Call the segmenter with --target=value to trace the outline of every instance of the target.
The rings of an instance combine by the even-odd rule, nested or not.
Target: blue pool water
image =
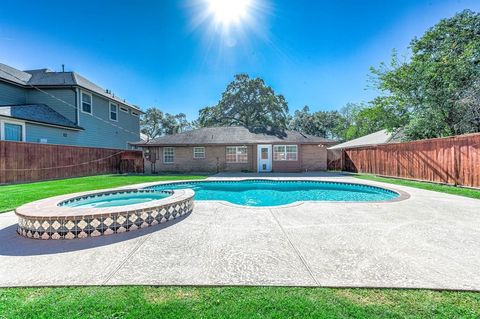
[[[165,184],[149,187],[146,189],[157,190],[172,190],[189,188],[195,191],[195,200],[220,200],[227,201],[234,204],[250,206],[275,206],[288,204],[299,201],[378,201],[389,200],[398,197],[398,193],[385,189],[377,187],[356,184],[310,181],[278,181],[256,180],[250,180],[246,181],[224,181],[220,182],[216,181],[180,182]]]
[[[95,208],[100,208],[122,206],[137,204],[165,198],[172,194],[161,192],[129,192],[127,193],[105,194],[87,197],[62,203],[61,206],[70,207]]]

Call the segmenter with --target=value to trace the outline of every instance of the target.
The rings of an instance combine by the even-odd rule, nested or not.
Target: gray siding
[[[44,104],[48,106],[57,112],[61,114],[70,120],[75,123],[76,119],[76,111],[75,107],[76,103],[76,99],[75,90],[68,88],[63,89],[41,89],[46,92],[46,93],[33,89],[29,89],[27,95],[27,104]],[[69,104],[67,104],[61,101],[66,101]]]
[[[118,113],[118,121],[111,121],[109,115],[109,100],[98,95],[92,94],[92,111],[94,116],[84,113],[80,111],[77,123],[77,111],[75,107],[77,104],[77,98],[76,91],[70,88],[58,89],[42,89],[43,92],[33,89],[22,88],[2,82],[0,82],[0,105],[5,104],[45,104],[85,129],[82,131],[75,131],[36,124],[26,123],[26,138],[28,142],[39,142],[41,138],[46,138],[48,143],[95,147],[116,148],[124,149],[128,148],[128,142],[136,142],[140,140],[139,129],[139,118],[128,113],[121,111],[119,104]]]
[[[78,145],[78,137],[83,132],[69,130],[30,123],[26,123],[26,141],[36,143],[40,142],[40,139],[47,139],[47,143],[50,144]]]
[[[79,125],[85,129],[79,136],[79,143],[82,145],[98,147],[102,147],[119,148],[123,149],[127,148],[127,142],[140,141],[139,130],[139,118],[118,110],[118,122],[109,120],[109,101],[97,95],[93,94],[92,102],[92,110],[93,116],[80,111],[80,121]]]
[[[17,104],[25,104],[26,102],[26,92],[27,90],[19,86],[3,82],[0,82],[0,105]]]

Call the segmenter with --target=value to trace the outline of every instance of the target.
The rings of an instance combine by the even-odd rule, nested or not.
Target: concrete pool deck
[[[13,212],[0,214],[0,286],[111,285],[139,284],[152,285],[261,285],[284,286],[381,287],[480,290],[480,200],[395,185],[362,180],[349,176],[326,174],[239,175],[223,174],[212,178],[227,179],[241,177],[327,180],[360,183],[400,190],[410,194],[410,198],[401,201],[382,203],[307,202],[286,207],[270,208],[236,207],[222,203],[196,201],[194,212],[173,222],[128,233],[69,241],[36,241],[21,237],[15,233],[17,219]]]

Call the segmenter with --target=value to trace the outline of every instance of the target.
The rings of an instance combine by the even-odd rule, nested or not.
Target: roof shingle
[[[173,145],[198,145],[221,144],[250,144],[273,143],[319,144],[332,144],[336,141],[305,134],[294,131],[286,131],[277,134],[264,130],[256,131],[252,131],[244,127],[234,126],[232,127],[210,127],[197,129],[176,134],[162,136],[147,142],[139,142],[138,145],[154,146]]]
[[[133,105],[105,90],[79,74],[74,72],[55,72],[48,69],[42,69],[21,71],[4,64],[0,63],[0,78],[2,78],[15,83],[26,86],[79,86],[86,89],[130,107],[139,110],[137,106]]]
[[[36,122],[53,125],[76,129],[84,129],[77,125],[59,113],[55,111],[46,105],[42,104],[28,104],[26,105],[14,105],[0,106],[0,116],[5,116],[13,118]]]

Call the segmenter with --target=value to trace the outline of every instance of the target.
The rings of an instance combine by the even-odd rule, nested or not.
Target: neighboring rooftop
[[[75,129],[84,129],[82,128],[52,109],[46,105],[42,104],[27,104],[25,105],[14,105],[0,106],[0,116],[3,116],[12,118],[19,119],[46,124],[65,127]]]
[[[139,142],[138,145],[160,146],[169,145],[187,145],[238,144],[283,143],[312,144],[332,144],[336,141],[292,131],[274,132],[263,130],[258,130],[252,131],[244,127],[236,126],[230,127],[210,127],[197,129],[176,134],[162,136],[146,142]]]
[[[368,146],[390,143],[397,143],[402,141],[403,135],[403,130],[398,130],[394,132],[389,132],[386,130],[381,130],[352,140],[339,144],[329,147],[329,149],[340,149],[357,147]]]
[[[122,104],[138,110],[139,108],[136,106],[127,102],[108,91],[95,84],[79,74],[74,72],[55,72],[48,69],[42,69],[21,71],[4,64],[0,63],[0,77],[8,81],[27,87],[34,86],[38,87],[59,86],[78,86],[96,93],[109,99],[114,100]]]

